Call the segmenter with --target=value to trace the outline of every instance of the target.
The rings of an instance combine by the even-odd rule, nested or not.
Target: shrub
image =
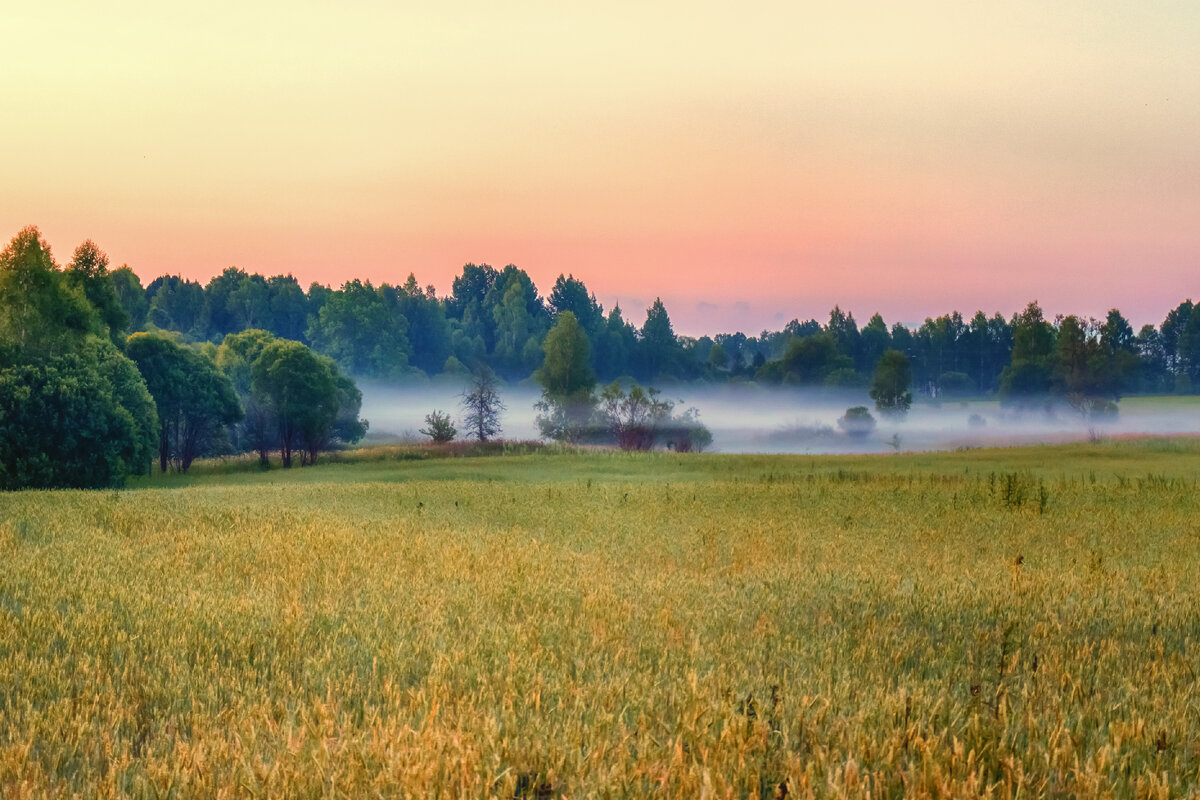
[[[420,429],[420,433],[430,437],[435,444],[444,444],[453,441],[458,434],[449,415],[439,410],[435,410],[425,417],[426,428]]]
[[[847,435],[857,438],[862,438],[868,435],[876,427],[876,422],[866,406],[855,406],[847,409],[843,417],[838,420],[837,424]]]

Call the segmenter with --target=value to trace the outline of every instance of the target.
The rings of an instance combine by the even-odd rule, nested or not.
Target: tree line
[[[129,475],[146,474],[156,461],[160,469],[186,471],[199,455],[257,451],[265,464],[270,451],[278,451],[284,465],[313,463],[321,451],[362,438],[367,424],[358,418],[362,393],[331,358],[317,353],[303,343],[251,328],[214,342],[194,342],[169,329],[128,333],[134,322],[120,294],[121,279],[108,269],[107,256],[90,240],[77,247],[68,265],[60,267],[36,227],[21,230],[0,254],[0,489],[31,487],[100,487],[121,485]]]
[[[877,313],[860,329],[852,314],[834,306],[827,322],[794,320],[780,330],[693,337],[677,335],[662,300],[652,303],[639,327],[626,320],[619,306],[606,311],[580,279],[561,274],[545,298],[523,269],[466,264],[445,297],[410,276],[399,285],[351,280],[335,289],[314,282],[305,291],[291,275],[266,277],[231,267],[205,284],[165,275],[144,286],[127,265],[110,270],[107,256],[91,241],[81,244],[62,268],[35,227],[20,231],[0,256],[0,486],[113,485],[157,462],[160,469],[186,470],[199,455],[228,452],[279,452],[284,465],[313,463],[323,449],[362,438],[361,395],[352,378],[401,380],[417,376],[493,374],[508,381],[532,379],[544,388],[538,423],[546,437],[580,441],[603,429],[610,442],[646,442],[637,420],[652,419],[655,442],[666,432],[698,430],[643,385],[688,381],[838,388],[886,396],[876,407],[890,408],[913,394],[936,398],[995,394],[1008,403],[1038,403],[1056,396],[1092,412],[1130,393],[1192,393],[1200,389],[1200,307],[1187,300],[1170,310],[1161,324],[1134,329],[1116,308],[1101,321],[1071,316],[1049,320],[1035,301],[1008,319],[978,312],[968,321],[957,312],[926,320],[921,326],[890,325]]]
[[[852,314],[835,306],[826,322],[793,320],[781,329],[750,335],[740,332],[690,337],[675,334],[666,306],[656,298],[639,326],[628,320],[618,305],[607,311],[579,278],[562,274],[544,297],[528,274],[512,264],[501,269],[467,263],[453,281],[449,295],[439,297],[432,285],[421,286],[414,275],[397,284],[350,280],[337,289],[313,282],[306,290],[291,275],[266,277],[231,267],[204,285],[175,276],[159,277],[145,287],[127,266],[111,271],[118,301],[132,331],[173,330],[190,342],[218,341],[247,329],[263,329],[280,338],[299,341],[332,358],[347,375],[378,379],[469,373],[482,364],[507,381],[528,379],[542,366],[544,339],[563,312],[571,311],[589,343],[589,365],[600,380],[739,382],[866,389],[882,353],[892,348],[910,359],[915,394],[934,397],[998,394],[1014,396],[1050,391],[1055,380],[1048,362],[1060,333],[1071,339],[1081,333],[1090,360],[1105,360],[1105,380],[1116,394],[1200,392],[1200,310],[1188,299],[1169,311],[1160,326],[1146,325],[1136,332],[1116,308],[1100,321],[1070,316],[1047,321],[1035,301],[1009,318],[980,311],[968,319],[958,312],[927,319],[920,326],[888,325],[878,313],[860,327]]]

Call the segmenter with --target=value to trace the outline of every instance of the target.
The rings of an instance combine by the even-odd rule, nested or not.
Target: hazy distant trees
[[[654,302],[647,311],[646,319],[641,329],[640,340],[640,373],[647,381],[678,374],[682,352],[664,304],[659,297]]]
[[[824,386],[832,374],[853,369],[853,359],[840,350],[833,334],[826,331],[814,335],[792,339],[782,357],[776,361],[768,361],[756,371],[756,378],[764,382],[780,384],[787,386]]]
[[[149,306],[145,291],[138,276],[127,266],[122,266],[109,273],[117,298],[126,314],[129,322],[127,329],[131,331],[139,331],[144,330]]]
[[[409,356],[408,323],[404,317],[389,311],[382,292],[375,289],[371,283],[353,280],[329,296],[317,315],[311,319],[307,334],[314,347],[333,358],[341,368],[353,375],[378,378],[397,378],[403,375],[408,365]]]
[[[873,377],[869,395],[875,402],[876,409],[883,413],[895,416],[905,414],[911,406],[912,395],[909,389],[911,382],[911,371],[908,358],[902,352],[889,348],[879,358]]]
[[[1010,318],[981,311],[967,317],[957,311],[927,318],[920,324],[889,324],[876,312],[860,327],[852,313],[834,305],[824,323],[796,318],[777,330],[686,336],[676,333],[666,303],[656,297],[639,328],[628,319],[644,309],[605,308],[579,277],[561,273],[544,297],[525,270],[510,264],[499,270],[485,264],[465,264],[444,298],[410,274],[400,283],[349,281],[334,289],[316,282],[303,289],[292,275],[264,276],[235,267],[226,268],[204,284],[176,275],[159,276],[144,287],[128,266],[109,271],[107,257],[94,243],[84,242],[65,271],[64,287],[82,294],[91,331],[105,331],[120,348],[126,331],[178,332],[182,344],[220,343],[226,335],[261,329],[278,338],[301,342],[334,359],[343,375],[396,381],[440,374],[467,375],[480,364],[494,371],[500,381],[528,381],[542,365],[546,335],[562,314],[571,313],[588,344],[588,365],[598,380],[742,382],[825,388],[865,394],[885,350],[897,350],[909,359],[912,395],[929,399],[998,394],[1007,404],[1038,404],[1063,395],[1055,382],[1055,341],[1064,318],[1046,319],[1036,301]],[[1200,312],[1189,299],[1169,311],[1161,324],[1134,330],[1115,308],[1100,322],[1077,318],[1102,345],[1103,372],[1117,393],[1190,392],[1200,387]],[[65,309],[64,328],[70,328],[70,310]]]
[[[1037,302],[1033,301],[1027,305],[1026,309],[1015,317],[1012,325],[1013,335],[1013,346],[1010,364],[1002,371],[999,390],[1002,402],[1020,404],[1038,400],[1049,395],[1053,379],[1056,332],[1052,325],[1044,319],[1043,312]]]
[[[542,395],[537,407],[539,414],[537,421],[542,436],[558,440],[577,441],[584,432],[595,406],[593,391],[596,381],[595,373],[590,364],[590,345],[573,312],[565,311],[558,315],[556,323],[545,338],[543,363],[534,374],[542,389]]]
[[[866,406],[856,406],[847,409],[843,416],[837,420],[838,426],[848,435],[855,438],[864,438],[872,432],[876,426],[876,421]]]

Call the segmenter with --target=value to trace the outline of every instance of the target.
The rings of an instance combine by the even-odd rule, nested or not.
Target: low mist
[[[1083,441],[1090,438],[1142,435],[1200,434],[1200,397],[1137,397],[1121,400],[1116,418],[1092,423],[1066,405],[1022,411],[1002,407],[995,401],[917,402],[901,421],[878,414],[865,393],[832,394],[824,391],[775,389],[747,386],[708,387],[680,386],[662,389],[662,397],[677,402],[677,411],[694,406],[713,435],[711,451],[731,453],[778,453],[823,454],[951,450],[968,447]],[[460,402],[463,383],[438,379],[419,385],[398,386],[359,382],[363,395],[362,416],[370,421],[370,437],[376,441],[420,441],[425,415],[437,408],[450,414],[457,422],[461,415]],[[501,396],[508,409],[502,415],[503,439],[537,439],[534,404],[541,394],[534,386],[502,386]],[[839,430],[837,423],[848,407],[857,405],[870,407],[878,425],[870,434],[856,439]]]

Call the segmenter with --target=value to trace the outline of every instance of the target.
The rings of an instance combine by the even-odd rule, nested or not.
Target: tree
[[[602,354],[607,326],[602,307],[598,302],[594,294],[590,293],[583,282],[572,275],[565,276],[560,274],[547,300],[550,311],[553,318],[564,311],[570,311],[576,315],[577,320],[589,339],[594,367],[598,373],[602,372],[599,360]]]
[[[270,409],[274,418],[283,467],[290,468],[296,451],[301,453],[301,466],[315,463],[318,451],[329,445],[335,438],[347,399],[347,382],[340,377],[332,360],[318,355],[300,342],[278,339],[266,345],[252,365],[252,391],[259,395]],[[360,423],[357,432],[360,437],[365,426]],[[354,390],[360,403],[362,397]]]
[[[186,280],[178,276],[163,276],[151,282],[145,291],[149,301],[148,322],[156,329],[177,331],[193,338],[204,338],[203,323],[205,312],[205,290],[199,283]]]
[[[840,352],[832,335],[826,331],[816,335],[792,339],[781,360],[766,362],[756,373],[756,378],[767,383],[781,383],[785,385],[811,386],[824,384],[830,375],[839,371],[852,370],[853,362],[848,356]]]
[[[158,423],[153,402],[136,368],[106,339],[91,336],[80,349],[37,361],[29,361],[0,368],[0,489],[69,487],[96,488],[122,485],[129,474],[144,474],[152,457]]]
[[[279,337],[299,341],[304,340],[309,314],[309,298],[292,274],[268,277],[266,283],[269,297],[268,302],[269,307],[270,331]]]
[[[501,432],[500,415],[505,410],[505,406],[500,399],[494,374],[484,365],[480,365],[476,370],[470,383],[462,394],[461,406],[464,412],[462,423],[467,433],[482,442]]]
[[[244,410],[244,417],[235,429],[234,446],[237,451],[251,450],[258,453],[260,466],[265,467],[269,465],[269,453],[275,442],[276,423],[273,418],[269,402],[262,396],[252,391],[252,366],[265,347],[276,339],[269,331],[256,329],[249,329],[239,333],[227,335],[218,349],[216,360],[217,366],[231,381]]]
[[[402,287],[380,287],[396,309],[407,320],[407,335],[411,352],[411,364],[431,376],[442,369],[446,360],[452,353],[452,332],[442,303],[437,299],[432,286],[421,289],[414,275],[410,274]]]
[[[826,329],[831,336],[838,352],[850,359],[852,368],[861,368],[859,343],[860,337],[857,325],[852,313],[848,314],[835,305],[830,314],[830,319]]]
[[[1055,341],[1055,329],[1044,319],[1042,309],[1034,300],[1019,314],[1014,316],[1012,324],[1013,346],[1010,363],[1002,372],[1000,378],[1000,395],[1004,403],[1026,403],[1049,394],[1052,381]]]
[[[129,318],[128,331],[135,332],[144,329],[149,308],[149,304],[146,298],[146,293],[137,275],[125,264],[110,273],[113,286],[121,306]]]
[[[500,304],[494,306],[492,312],[496,323],[495,344],[493,360],[497,368],[510,377],[527,376],[536,365],[533,361],[538,355],[535,338],[532,339],[534,320],[528,310],[522,285],[514,280],[509,285]],[[526,346],[533,343],[532,351]]]
[[[611,380],[628,374],[630,370],[630,363],[637,347],[637,333],[634,327],[624,319],[619,305],[614,305],[605,322],[600,339],[601,344],[597,351],[593,351],[596,372],[603,378]]]
[[[1187,380],[1177,385],[1177,389],[1183,388],[1187,391],[1196,391],[1200,386],[1200,305],[1194,305],[1179,335],[1177,349],[1180,372]]]
[[[408,323],[401,313],[389,309],[382,294],[368,282],[353,280],[344,284],[342,289],[331,294],[309,326],[307,334],[315,349],[333,358],[339,366],[351,375],[381,378],[393,378],[401,376],[409,365],[410,344],[407,335]]]
[[[595,406],[593,394],[596,378],[589,361],[589,343],[572,312],[566,311],[559,314],[555,325],[546,336],[543,346],[544,360],[534,376],[542,388],[542,398],[536,406],[541,413],[538,418],[539,429],[544,437],[575,442],[582,434]]]
[[[911,369],[908,358],[902,353],[893,349],[887,349],[880,358],[874,373],[869,395],[875,402],[876,409],[884,414],[901,416],[907,413],[911,405],[912,395],[909,389],[911,382]]]
[[[447,317],[451,322],[451,337],[454,354],[463,364],[472,364],[488,355],[494,343],[494,317],[485,311],[485,299],[490,295],[500,273],[488,265],[465,264],[461,275],[453,281],[451,296],[445,300]]]
[[[649,450],[654,446],[657,426],[669,417],[673,404],[660,398],[658,390],[652,387],[645,389],[635,383],[626,392],[619,381],[615,381],[604,388],[600,396],[600,415],[618,447],[623,450]]]
[[[708,351],[706,361],[708,369],[715,374],[725,370],[729,362],[729,358],[723,346],[718,342],[714,342]]]
[[[837,420],[838,426],[848,435],[855,438],[864,438],[873,431],[877,423],[866,406],[855,406],[847,409],[843,417]]]
[[[249,275],[242,273],[241,281],[227,294],[226,307],[229,319],[232,324],[231,331],[213,331],[213,336],[230,332],[254,328],[258,329],[273,327],[271,303],[271,291],[265,279],[257,273]]]
[[[130,321],[130,316],[124,309],[111,276],[108,271],[108,257],[93,241],[87,240],[75,250],[71,261],[67,266],[65,273],[68,284],[81,290],[91,304],[95,308],[111,339],[118,347],[123,344]]]
[[[1168,369],[1172,375],[1178,375],[1184,372],[1184,361],[1181,357],[1179,349],[1180,340],[1190,320],[1195,305],[1189,298],[1169,312],[1160,327],[1160,333],[1162,345]]]
[[[1104,381],[1110,388],[1114,395],[1114,399],[1137,388],[1142,370],[1142,364],[1137,352],[1137,338],[1130,324],[1117,309],[1113,308],[1108,312],[1105,322],[1099,327],[1099,339],[1101,368],[1104,373]]]
[[[108,339],[109,332],[85,294],[83,285],[58,269],[49,247],[35,227],[26,227],[0,253],[0,488],[43,487],[96,487],[121,485],[127,475],[140,473],[148,467],[157,423],[154,405],[135,366]]]
[[[891,346],[891,338],[888,328],[881,315],[876,312],[860,332],[859,349],[864,369],[873,369],[883,355]]]
[[[186,472],[196,458],[212,451],[221,438],[225,428],[241,419],[243,412],[232,383],[209,359],[161,334],[137,333],[129,337],[126,347],[128,355],[136,364],[154,400],[160,425],[158,450],[160,470],[164,472],[171,466],[180,472]]]
[[[679,364],[680,348],[666,309],[660,298],[656,298],[651,307],[647,309],[647,316],[641,330],[639,345],[639,352],[643,375],[650,380],[675,374]]]
[[[21,230],[0,254],[0,340],[17,349],[22,359],[51,358],[77,349],[88,335],[107,336],[107,330],[81,289],[70,285],[58,268],[50,249],[36,227],[29,226]]]
[[[430,437],[434,444],[445,444],[453,441],[457,434],[456,430],[449,415],[439,410],[435,410],[425,417],[426,428],[420,429],[420,433]]]

